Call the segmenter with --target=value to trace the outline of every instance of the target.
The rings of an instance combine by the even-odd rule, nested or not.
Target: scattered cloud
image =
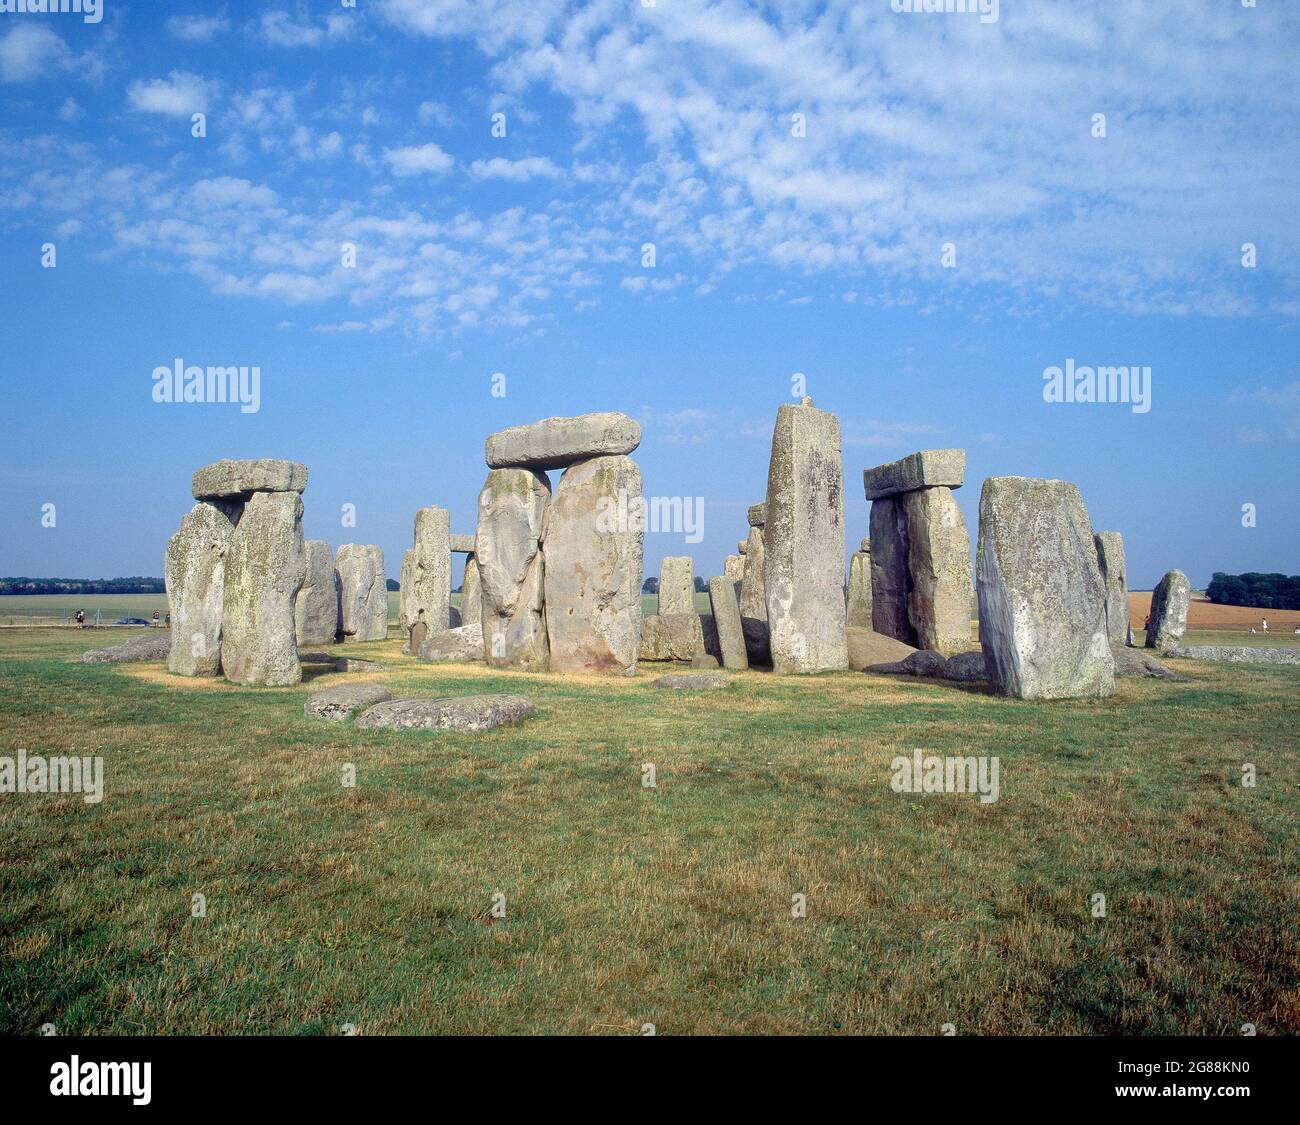
[[[423,145],[384,150],[384,158],[388,163],[393,173],[398,176],[410,176],[424,174],[440,175],[450,171],[455,160],[436,143],[430,142]]]
[[[187,118],[196,112],[207,112],[214,98],[215,84],[194,74],[181,71],[171,71],[167,79],[138,80],[131,83],[127,90],[128,103],[133,110]]]
[[[70,54],[66,45],[58,34],[43,24],[30,22],[15,22],[4,36],[0,38],[0,83],[21,83],[52,75],[66,68],[69,62]]]

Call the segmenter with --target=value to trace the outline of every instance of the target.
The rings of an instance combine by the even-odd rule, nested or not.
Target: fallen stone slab
[[[362,711],[377,704],[395,698],[383,685],[354,683],[337,685],[311,695],[303,706],[305,717],[337,722],[342,722],[358,711]]]
[[[958,488],[964,483],[965,449],[941,449],[919,451],[897,461],[864,470],[865,499],[872,501],[930,487]]]
[[[351,657],[340,657],[333,660],[332,664],[335,671],[352,673],[377,671],[385,669],[387,665],[377,662]]]
[[[971,682],[984,681],[988,679],[986,660],[982,650],[956,653],[948,657],[942,675],[946,679],[962,682]]]
[[[1112,653],[1115,665],[1115,676],[1142,676],[1160,678],[1178,682],[1187,682],[1187,678],[1176,673],[1157,660],[1144,649],[1133,648],[1120,644],[1112,644]]]
[[[192,496],[198,500],[248,500],[254,492],[303,492],[307,486],[308,470],[304,464],[286,460],[268,459],[221,460],[205,466],[194,473],[192,479]]]
[[[117,645],[105,648],[89,650],[82,655],[81,662],[86,664],[107,663],[126,663],[163,661],[167,659],[172,647],[171,633],[166,630],[158,629],[129,639]]]
[[[489,436],[485,445],[486,463],[491,468],[529,468],[542,471],[564,467],[593,457],[630,454],[639,445],[642,434],[641,425],[627,415],[615,411],[568,417],[553,417],[530,424],[512,427]]]
[[[728,683],[730,678],[722,672],[697,672],[695,673],[669,673],[661,676],[652,682],[653,687],[671,690],[709,690],[724,686]]]
[[[849,669],[860,672],[874,665],[901,661],[917,651],[916,647],[867,628],[850,626],[846,629]]]
[[[900,674],[936,678],[957,682],[982,682],[988,679],[983,652],[969,651],[955,654],[946,658],[940,653],[930,650],[919,650],[899,661],[874,665],[864,669],[869,672],[888,674]]]
[[[448,730],[462,732],[480,732],[521,721],[535,713],[535,705],[525,697],[509,694],[485,694],[469,696],[428,699],[405,699],[379,703],[358,716],[354,725],[363,729],[423,730]]]
[[[481,624],[477,624],[431,632],[418,652],[419,659],[434,662],[482,662],[484,658],[483,630]]]
[[[1250,663],[1291,665],[1300,664],[1300,648],[1278,648],[1243,646],[1195,645],[1191,646],[1175,646],[1166,651],[1163,655],[1185,659],[1239,663]]]

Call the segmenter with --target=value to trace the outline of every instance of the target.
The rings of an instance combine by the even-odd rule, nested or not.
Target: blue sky
[[[643,421],[639,461],[648,495],[704,498],[704,541],[648,534],[646,574],[667,554],[694,554],[698,574],[718,573],[764,491],[772,422],[796,374],[843,425],[849,545],[868,532],[860,470],[923,447],[966,447],[968,484],[958,494],[973,535],[980,482],[991,474],[1061,477],[1080,485],[1096,527],[1123,531],[1135,589],[1180,566],[1200,586],[1213,570],[1300,570],[1300,381],[1296,346],[1300,307],[1299,10],[1275,0],[1114,4],[1002,0],[995,23],[970,14],[896,13],[888,0],[804,3],[379,0],[160,5],[106,1],[98,24],[74,14],[0,13],[0,247],[6,310],[0,321],[0,573],[89,577],[161,572],[164,544],[188,506],[191,471],[218,457],[286,456],[309,464],[305,525],[310,538],[380,543],[394,577],[419,505],[450,507],[454,531],[471,532],[487,433],[542,417],[618,408]],[[261,368],[261,408],[153,402],[153,370],[175,361]],[[1043,371],[1067,362],[1151,367],[1151,408],[1043,401]],[[342,505],[356,505],[357,528],[341,527]],[[341,244],[357,246],[355,269],[342,266]],[[192,137],[192,114],[205,113],[206,137]],[[1243,268],[1242,244],[1256,245],[1257,266]],[[56,245],[56,268],[41,267],[44,244]]]

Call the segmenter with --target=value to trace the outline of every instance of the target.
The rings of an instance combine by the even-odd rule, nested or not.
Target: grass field
[[[707,696],[659,693],[648,669],[629,680],[491,673],[478,666],[431,666],[400,655],[397,639],[347,648],[388,665],[382,673],[351,674],[411,695],[525,691],[539,706],[530,722],[483,735],[365,732],[304,719],[305,695],[345,676],[314,669],[298,688],[254,690],[168,676],[160,665],[88,666],[74,662],[90,638],[54,629],[0,632],[0,753],[103,755],[107,796],[95,806],[74,795],[0,795],[0,1034],[27,1034],[50,1022],[62,1033],[338,1033],[470,1032],[632,1034],[652,1022],[660,1033],[935,1033],[948,1022],[961,1034],[1233,1033],[1249,1021],[1264,1035],[1300,1031],[1296,828],[1300,809],[1300,682],[1296,669],[1180,663],[1190,683],[1122,680],[1113,700],[1043,704],[1008,702],[958,687],[848,673],[796,680],[751,671]],[[989,805],[963,794],[896,794],[888,784],[891,758],[914,750],[1001,757],[1001,799]],[[807,918],[791,917],[793,894],[807,895]],[[1241,786],[1243,762],[1258,768],[1258,786]],[[641,787],[645,762],[656,765],[657,788]],[[1106,894],[1106,917],[1091,916],[1093,894]],[[206,895],[206,918],[191,917],[193,895]],[[495,893],[506,895],[506,918],[491,915]],[[347,764],[356,765],[356,788],[340,784]]]

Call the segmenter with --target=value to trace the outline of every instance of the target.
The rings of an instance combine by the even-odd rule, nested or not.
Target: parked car
[[[123,618],[114,623],[117,625],[132,625],[147,626],[151,623],[148,620],[139,618]]]

